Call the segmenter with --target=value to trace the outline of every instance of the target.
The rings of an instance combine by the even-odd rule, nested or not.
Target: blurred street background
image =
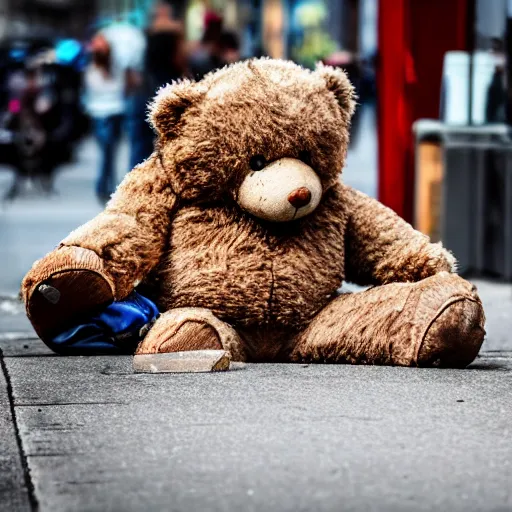
[[[0,262],[0,295],[13,296],[30,264],[50,250],[66,233],[101,209],[125,174],[150,154],[155,136],[145,121],[146,105],[159,87],[180,77],[198,78],[229,63],[257,56],[291,59],[311,69],[319,61],[345,69],[357,89],[360,104],[354,118],[345,181],[389,206],[436,242],[440,240],[456,255],[463,275],[489,277],[506,282],[512,281],[512,182],[509,124],[512,114],[510,89],[512,6],[508,0],[417,0],[119,0],[0,0]]]

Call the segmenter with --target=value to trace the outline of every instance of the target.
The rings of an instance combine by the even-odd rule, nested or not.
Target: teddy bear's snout
[[[294,158],[283,158],[272,162],[258,170],[247,175],[239,189],[237,198],[240,206],[251,214],[268,221],[281,222],[295,220],[313,212],[320,202],[322,194],[322,186],[319,177],[311,167],[302,161]]]

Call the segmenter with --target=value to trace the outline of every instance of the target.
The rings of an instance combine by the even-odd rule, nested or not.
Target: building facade
[[[27,36],[42,37],[52,36],[72,37],[80,39],[86,36],[87,30],[94,19],[96,4],[96,0],[2,0],[0,8],[0,38],[5,37]]]

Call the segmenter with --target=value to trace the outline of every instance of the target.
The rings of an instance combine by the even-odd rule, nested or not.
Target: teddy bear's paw
[[[243,360],[241,345],[238,335],[234,329],[214,316],[209,310],[200,308],[177,308],[161,314],[145,338],[139,345],[136,351],[136,355],[204,350],[225,350],[229,352],[234,360]]]
[[[88,313],[111,302],[114,298],[113,287],[103,270],[102,260],[94,252],[78,247],[61,247],[35,263],[23,281],[22,286],[22,293],[26,306],[27,314],[37,334],[44,340],[50,338],[79,318],[81,314]]]
[[[481,303],[477,298],[454,298],[452,302],[443,308],[427,330],[418,354],[418,366],[464,368],[476,358],[484,339],[485,333],[484,327],[485,317]]]
[[[191,321],[185,321],[175,329],[166,329],[162,326],[154,327],[144,342],[142,342],[137,350],[137,354],[149,354],[204,350],[222,350],[222,345],[218,335],[213,327],[205,323],[189,320]]]

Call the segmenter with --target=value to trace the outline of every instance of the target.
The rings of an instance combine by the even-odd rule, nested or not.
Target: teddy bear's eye
[[[304,150],[299,153],[299,159],[305,163],[309,165],[311,164],[311,155],[309,151]]]
[[[266,160],[264,156],[262,155],[254,155],[250,160],[250,165],[251,169],[255,171],[259,171],[263,169],[266,165]]]

